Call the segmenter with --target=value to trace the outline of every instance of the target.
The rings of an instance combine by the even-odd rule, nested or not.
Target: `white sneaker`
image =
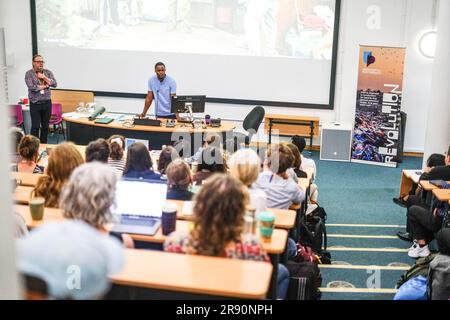
[[[414,242],[414,243],[411,247],[408,253],[408,256],[412,258],[426,257],[431,254],[430,253],[428,246],[428,245],[423,246],[425,247],[420,247],[418,243],[416,242]]]

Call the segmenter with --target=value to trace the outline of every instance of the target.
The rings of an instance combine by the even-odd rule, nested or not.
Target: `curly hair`
[[[58,207],[58,201],[61,190],[69,178],[73,170],[85,162],[73,143],[63,143],[51,149],[49,156],[47,171],[47,175],[39,179],[33,192],[35,197],[45,197],[45,206],[56,208]]]
[[[86,163],[75,170],[61,193],[60,200],[60,207],[65,218],[81,220],[96,228],[102,228],[113,219],[110,209],[114,201],[117,178],[115,171],[110,167],[104,164],[98,162]]]
[[[194,247],[198,254],[213,256],[218,256],[223,254],[227,244],[240,238],[243,231],[244,215],[249,199],[247,188],[239,181],[229,175],[221,174],[215,174],[205,182],[201,190],[195,197],[195,205],[193,210],[195,226],[191,233]]]

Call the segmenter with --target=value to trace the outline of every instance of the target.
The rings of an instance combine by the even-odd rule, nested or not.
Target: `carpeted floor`
[[[404,225],[405,221],[406,210],[394,204],[391,199],[398,195],[402,169],[411,169],[422,168],[422,158],[405,157],[404,162],[395,169],[368,165],[323,161],[319,161],[319,153],[313,153],[311,157],[316,160],[318,174],[316,180],[319,190],[319,204],[325,208],[328,215],[327,225],[334,224]],[[375,266],[386,266],[392,263],[398,263],[411,265],[415,262],[407,256],[406,250],[411,245],[394,237],[397,231],[405,229],[396,227],[375,227],[327,226],[329,247],[338,246],[352,248],[393,248],[404,249],[400,252],[387,252],[343,251],[335,251],[331,249],[332,259],[336,263],[347,263],[352,265]],[[368,273],[367,269],[356,270],[350,269],[328,269],[322,268],[323,282],[323,287],[327,287],[332,281],[345,281],[357,288],[368,288],[367,282],[373,273]],[[324,300],[351,299],[358,299],[365,300],[392,299],[395,294],[373,293],[346,293],[326,292],[322,294]],[[404,272],[400,270],[381,270],[379,279],[380,289],[393,289],[397,281]],[[358,238],[346,237],[351,235],[378,236],[386,236],[383,238]]]

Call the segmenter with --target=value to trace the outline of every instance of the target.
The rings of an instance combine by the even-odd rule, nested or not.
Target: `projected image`
[[[299,58],[306,59],[331,60],[332,53],[335,11],[335,0],[36,0],[38,41],[40,47],[73,47],[95,49],[186,53]]]

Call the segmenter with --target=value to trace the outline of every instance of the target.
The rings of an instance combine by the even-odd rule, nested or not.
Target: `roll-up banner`
[[[352,162],[362,163],[392,167],[397,167],[400,154],[401,107],[403,86],[403,78],[405,55],[406,48],[381,47],[377,46],[361,46],[359,58],[359,71],[356,106],[354,134],[352,146]]]

